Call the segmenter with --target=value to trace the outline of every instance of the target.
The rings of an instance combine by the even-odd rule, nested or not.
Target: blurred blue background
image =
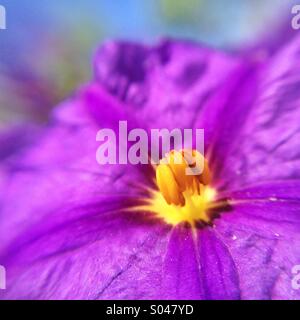
[[[284,19],[289,15],[293,1],[285,0],[154,0],[113,0],[109,1],[99,0],[0,0],[0,4],[5,6],[7,14],[7,30],[0,30],[0,129],[24,121],[45,122],[52,107],[67,96],[80,84],[88,80],[91,75],[91,59],[96,47],[106,39],[130,39],[151,43],[164,36],[170,36],[197,40],[218,48],[233,50],[249,46],[265,34],[275,32]]]

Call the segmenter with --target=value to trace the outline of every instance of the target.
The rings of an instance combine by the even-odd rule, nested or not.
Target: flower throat
[[[194,150],[189,151],[185,150],[177,151],[173,150],[162,159],[156,169],[156,178],[157,190],[152,190],[150,198],[147,201],[147,205],[141,207],[140,209],[153,212],[167,223],[173,225],[177,225],[181,223],[187,223],[194,227],[200,222],[205,223],[209,223],[212,219],[209,214],[210,210],[220,206],[222,204],[215,202],[216,190],[209,186],[211,179],[211,175],[207,160],[198,151]],[[195,172],[198,174],[191,174]]]

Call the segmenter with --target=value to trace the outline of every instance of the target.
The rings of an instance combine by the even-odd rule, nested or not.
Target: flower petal
[[[119,211],[110,213],[102,213],[102,203],[97,206],[78,208],[82,212],[81,217],[71,220],[58,222],[55,226],[47,220],[35,226],[27,233],[26,238],[22,237],[10,249],[7,256],[1,258],[7,270],[8,275],[6,291],[0,293],[0,298],[11,299],[144,299],[158,298],[158,288],[161,282],[162,253],[165,247],[169,232],[169,228],[157,224],[153,225],[147,216],[130,214]]]
[[[203,280],[204,294],[204,299],[225,300],[235,300],[240,299],[239,277],[237,269],[228,249],[218,238],[214,230],[208,229],[198,231],[198,240],[201,271],[201,275]]]
[[[180,226],[174,229],[170,239],[167,253],[165,258],[164,277],[162,292],[165,299],[239,299],[239,283],[237,271],[228,250],[217,237],[213,230],[198,230],[196,236],[191,229]]]
[[[244,113],[240,105],[239,113],[232,122],[228,117],[229,122],[225,131],[220,128],[218,147],[214,149],[213,158],[217,163],[215,172],[219,181],[219,188],[236,188],[262,181],[273,181],[285,179],[299,179],[299,174],[300,120],[300,68],[299,59],[300,37],[298,36],[263,64],[248,87],[249,94],[256,98],[249,105],[244,107]],[[239,123],[239,129],[236,135],[231,135],[231,141],[226,142],[222,137],[228,131],[236,132],[235,127]]]
[[[161,291],[164,299],[198,299],[203,297],[203,290],[201,281],[200,270],[198,255],[192,234],[191,229],[180,226],[173,230],[164,259],[163,280]]]
[[[243,62],[240,58],[208,48],[192,42],[184,41],[163,40],[157,46],[149,47],[133,43],[123,42],[109,42],[99,50],[95,61],[96,81],[121,100],[132,106],[140,119],[157,129],[164,128],[170,129],[179,128],[194,128],[196,118],[208,101],[217,94],[219,89],[227,83],[229,77],[235,77],[235,73]]]
[[[104,126],[115,126],[123,111],[115,99],[100,90],[95,93],[93,88],[89,90],[84,90],[74,98],[68,101],[58,108],[50,124],[30,148],[10,161],[9,166],[2,174],[2,183],[4,191],[1,196],[0,235],[0,252],[18,235],[23,233],[30,226],[39,222],[49,215],[54,215],[53,223],[68,217],[60,217],[55,213],[61,208],[69,208],[114,198],[122,199],[121,203],[132,203],[134,197],[136,205],[140,197],[145,197],[145,190],[141,186],[145,185],[149,186],[149,175],[154,173],[145,166],[99,165],[96,160],[96,152],[99,145],[96,141],[97,131]],[[97,107],[104,109],[114,109],[113,115],[109,117],[98,118],[93,114],[92,109]],[[76,213],[72,211],[72,219]]]
[[[245,299],[300,299],[300,292],[293,289],[292,284],[293,275],[292,268],[300,263],[300,181],[290,181],[286,182],[263,184],[233,193],[231,202],[232,208],[231,212],[223,213],[220,219],[216,220],[215,230],[228,249],[237,268],[240,279],[241,297]]]

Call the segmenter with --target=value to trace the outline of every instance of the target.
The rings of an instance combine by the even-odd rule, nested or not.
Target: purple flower
[[[0,292],[1,297],[7,299],[284,299],[300,299],[300,292],[292,287],[292,268],[300,262],[300,174],[299,170],[300,112],[300,40],[299,36],[270,56],[260,53],[241,57],[220,52],[191,43],[167,40],[154,47],[128,43],[108,43],[99,50],[95,62],[95,79],[57,109],[48,127],[37,133],[21,145],[15,141],[23,138],[21,134],[6,136],[6,145],[14,145],[1,153],[0,182],[0,264],[7,268],[7,290]],[[99,145],[94,139],[99,128],[116,128],[120,120],[127,120],[130,125],[148,130],[152,128],[204,128],[206,156],[213,177],[208,190],[214,190],[214,197],[206,196],[205,208],[196,206],[195,214],[217,207],[207,224],[195,220],[195,226],[170,219],[175,209],[161,198],[155,182],[155,171],[149,165],[98,165],[94,156]]]

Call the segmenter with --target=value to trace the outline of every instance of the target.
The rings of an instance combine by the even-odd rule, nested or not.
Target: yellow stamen
[[[216,195],[216,191],[208,185],[211,180],[211,176],[207,161],[199,152],[195,151],[185,151],[187,150],[177,151],[172,150],[159,164],[156,169],[156,181],[159,190],[151,190],[151,197],[147,200],[147,204],[134,209],[149,211],[154,212],[158,217],[163,219],[167,224],[176,225],[185,222],[189,223],[193,228],[199,220],[207,223],[212,219],[209,215],[210,210],[224,205],[224,202],[215,202]],[[196,168],[200,174],[196,175],[187,175],[187,169]],[[196,167],[200,165],[200,169]],[[202,166],[204,170],[200,170]]]
[[[209,184],[210,180],[210,173],[206,159],[196,150],[190,151],[183,150],[179,152],[172,150],[161,162],[158,166],[156,172],[156,178],[158,187],[164,198],[168,204],[171,204],[183,206],[185,205],[185,200],[184,194],[189,191],[193,195],[200,195],[200,186]],[[198,174],[190,175],[194,172],[189,172],[188,169],[193,170]],[[201,166],[203,167],[201,171]]]

